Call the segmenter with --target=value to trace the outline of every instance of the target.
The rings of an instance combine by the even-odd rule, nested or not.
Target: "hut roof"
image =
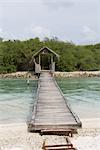
[[[46,49],[47,50],[52,53],[58,58],[60,57],[58,54],[51,49],[45,46],[45,47],[42,48],[33,55],[33,57],[35,57],[44,50]]]

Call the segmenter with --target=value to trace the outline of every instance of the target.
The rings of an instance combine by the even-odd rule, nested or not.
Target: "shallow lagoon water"
[[[97,78],[92,77],[94,78],[61,78],[57,79],[57,81],[63,92],[66,99],[67,99],[73,110],[79,117],[83,119],[94,118],[100,118],[100,78],[96,77]]]
[[[1,79],[0,82],[0,123],[10,123],[23,122],[27,122],[29,119],[31,114],[30,111],[33,105],[33,103],[36,97],[37,81],[30,80],[30,84],[28,86],[27,81],[28,80],[12,79]]]
[[[0,79],[0,124],[5,123],[28,122],[26,121],[29,120],[29,119],[31,115],[30,111],[36,98],[37,81],[31,80],[29,85],[27,85],[27,80],[23,79]],[[67,99],[71,106],[74,112],[81,118],[100,118],[100,78],[57,78],[57,81],[63,92],[66,99]]]

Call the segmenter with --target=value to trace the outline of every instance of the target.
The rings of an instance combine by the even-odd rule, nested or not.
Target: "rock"
[[[5,74],[0,74],[0,78],[24,78],[22,79],[27,78],[36,79],[36,75],[35,77],[34,72],[29,72],[25,71],[23,72],[18,72]]]
[[[77,71],[75,72],[54,72],[54,76],[57,77],[69,77],[67,78],[72,77],[100,77],[100,71]]]

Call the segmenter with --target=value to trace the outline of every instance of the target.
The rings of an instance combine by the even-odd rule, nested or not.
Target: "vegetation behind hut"
[[[41,42],[39,38],[33,38],[35,39],[30,39],[25,41],[13,40],[6,41],[0,40],[0,73],[9,73],[19,71],[25,71],[34,70],[34,65],[32,61],[29,60],[31,60],[34,53],[44,46],[47,46],[60,55],[60,57],[59,61],[56,62],[56,70],[63,71],[83,71],[87,70],[88,71],[96,71],[100,70],[100,44],[90,45],[76,45],[71,42],[67,42],[61,41],[56,38],[51,38],[53,39],[46,38],[42,41]]]

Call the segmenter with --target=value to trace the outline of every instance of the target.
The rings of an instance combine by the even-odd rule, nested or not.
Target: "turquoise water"
[[[26,80],[22,80],[16,79],[18,80],[12,79],[14,80],[8,79],[1,79],[0,82],[0,123],[10,123],[23,122],[27,122],[30,117],[30,110],[32,106],[35,99],[36,92],[37,86],[37,81],[30,80],[30,84],[28,86]]]
[[[36,97],[37,81],[30,80],[30,84],[28,86],[26,80],[18,79],[0,79],[0,124],[5,123],[6,123],[27,122],[31,115],[30,111],[32,107]],[[74,112],[81,118],[100,118],[100,78],[58,78],[57,81],[63,92],[65,97],[69,102]]]
[[[81,118],[100,118],[100,78],[58,78],[57,81],[63,92],[65,97],[69,102],[74,112]]]

